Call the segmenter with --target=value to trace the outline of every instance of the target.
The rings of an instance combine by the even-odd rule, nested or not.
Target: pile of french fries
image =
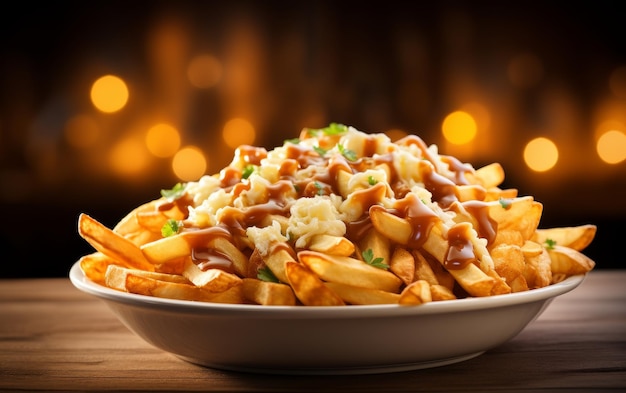
[[[81,269],[90,280],[120,291],[158,297],[217,303],[304,306],[330,306],[383,304],[418,305],[430,302],[506,294],[544,287],[592,270],[596,263],[581,252],[595,238],[595,225],[539,229],[543,206],[531,196],[519,196],[516,189],[501,189],[505,171],[497,162],[477,169],[453,157],[440,154],[436,145],[427,145],[414,134],[393,142],[384,134],[368,134],[351,127],[334,123],[323,129],[303,129],[299,136],[270,151],[260,147],[240,146],[235,152],[232,162],[218,173],[162,190],[160,197],[135,208],[111,229],[86,214],[79,215],[78,232],[96,251],[79,259]]]

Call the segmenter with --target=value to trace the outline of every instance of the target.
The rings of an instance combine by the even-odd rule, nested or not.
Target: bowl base
[[[485,351],[480,351],[471,354],[447,358],[421,362],[355,367],[351,367],[319,368],[315,367],[295,368],[268,368],[248,366],[243,366],[208,363],[201,360],[176,355],[182,360],[205,367],[222,370],[248,373],[282,375],[355,375],[378,374],[410,371],[437,367],[444,366],[465,361],[482,355]]]

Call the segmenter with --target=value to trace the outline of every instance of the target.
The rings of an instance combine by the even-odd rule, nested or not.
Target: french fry
[[[583,274],[591,270],[595,266],[595,262],[580,252],[574,249],[557,245],[552,248],[547,250],[551,261],[551,270],[553,274],[564,274],[567,276]]]
[[[299,261],[320,277],[323,281],[333,282],[361,287],[381,290],[394,293],[398,293],[402,282],[395,274],[373,266],[363,261],[354,258],[330,255],[307,250],[305,251],[300,251],[297,255]]]
[[[345,237],[322,234],[313,237],[308,247],[309,250],[325,253],[332,255],[345,256],[349,256],[353,254],[355,250],[355,245]]]
[[[507,283],[513,292],[519,292],[529,290],[524,274],[526,263],[525,264],[524,254],[519,246],[512,244],[501,244],[491,250],[491,254],[495,270],[501,277],[505,279]]]
[[[94,253],[83,256],[79,259],[79,266],[86,277],[95,282],[104,285],[105,283],[105,276],[108,266],[117,262],[108,256],[103,254],[100,252],[94,252]]]
[[[544,287],[550,284],[553,280],[552,263],[551,258],[547,251],[542,248],[541,252],[537,254],[533,251],[531,254],[525,253],[523,248],[522,251],[524,253],[525,265],[523,273],[528,286],[531,289]]]
[[[413,256],[409,251],[402,247],[396,247],[393,252],[389,264],[389,270],[401,279],[405,285],[407,285],[413,282],[416,274],[416,262]]]
[[[242,283],[242,278],[236,275],[217,268],[210,268],[206,270],[202,270],[198,265],[191,260],[191,258],[187,258],[184,264],[184,268],[182,275],[196,286],[211,292],[223,292],[232,287]]]
[[[399,297],[398,304],[403,305],[418,305],[430,302],[432,301],[432,296],[431,292],[430,285],[427,281],[423,280],[417,280],[404,288],[402,292]]]
[[[414,280],[422,280],[427,281],[430,285],[439,284],[440,280],[434,270],[432,266],[424,256],[417,250],[413,250],[412,254],[414,258]],[[449,284],[452,290],[453,281],[454,279],[450,276],[451,280],[446,280]],[[444,271],[443,269],[439,269],[440,273]],[[436,264],[440,267],[442,266],[439,263]]]
[[[342,298],[346,303],[354,305],[381,304],[397,304],[400,299],[400,294],[388,292],[377,289],[359,287],[341,283],[333,282],[326,282],[325,285]]]
[[[283,244],[273,246],[271,251],[269,255],[262,257],[265,263],[273,273],[280,281],[288,284],[289,280],[285,270],[288,262],[294,261],[292,254],[293,252],[292,247],[285,243]]]
[[[296,305],[296,298],[292,288],[288,285],[281,283],[268,282],[253,278],[244,278],[242,284],[243,295],[248,300],[256,304],[265,305]]]
[[[505,177],[505,173],[503,167],[498,163],[493,163],[482,167],[475,170],[474,176],[478,179],[481,185],[487,189],[499,186],[503,182]]]
[[[214,293],[193,285],[168,281],[163,281],[148,277],[131,274],[126,275],[126,282],[125,287],[128,292],[144,295],[172,299],[218,303],[241,304],[244,300],[241,286],[235,286],[223,292]]]
[[[389,264],[391,244],[389,238],[385,237],[382,233],[376,230],[376,228],[372,228],[367,231],[363,237],[358,243],[360,252],[357,257],[362,258],[362,252],[365,251],[370,250],[374,258],[382,258],[383,263]]]
[[[154,267],[144,256],[140,249],[133,243],[119,234],[106,227],[96,220],[86,214],[81,213],[79,217],[79,234],[97,250],[124,265],[128,267],[135,267],[140,269],[152,271]]]
[[[184,277],[179,275],[162,273],[128,268],[123,267],[111,264],[107,268],[105,272],[105,283],[108,287],[120,290],[126,290],[126,279],[129,274],[153,279],[161,281],[186,284],[191,284],[191,282]]]
[[[311,271],[305,266],[297,262],[289,261],[285,263],[285,272],[289,283],[293,289],[297,297],[304,305],[311,306],[334,306],[345,305],[345,301],[323,283],[316,274]]]
[[[567,247],[579,251],[584,250],[592,241],[596,234],[597,226],[588,224],[579,226],[558,228],[540,229],[536,230],[532,238],[536,242],[543,245],[548,240],[553,242],[557,245]]]

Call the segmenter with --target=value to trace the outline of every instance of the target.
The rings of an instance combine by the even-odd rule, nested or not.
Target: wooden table
[[[490,391],[507,392],[567,391],[596,392],[604,390],[626,391],[626,271],[595,270],[577,289],[554,300],[545,313],[511,341],[474,359],[448,366],[417,371],[363,376],[278,376],[249,374],[214,370],[190,364],[150,346],[134,335],[115,318],[102,301],[75,289],[68,279],[36,279],[0,280],[0,391],[40,391],[51,390],[74,391],[247,391],[287,391],[310,392],[336,391],[381,392],[411,391],[480,392]]]

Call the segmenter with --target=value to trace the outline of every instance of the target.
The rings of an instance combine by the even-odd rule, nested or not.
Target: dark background
[[[157,162],[140,177],[119,177],[107,169],[107,162],[99,155],[147,114],[157,113],[177,124],[186,142],[205,147],[210,163],[207,173],[215,173],[230,161],[233,152],[217,142],[222,125],[242,108],[257,130],[256,145],[272,148],[297,135],[303,126],[322,127],[333,121],[352,125],[365,132],[381,132],[394,128],[410,132],[477,167],[496,161],[503,164],[507,176],[504,186],[518,188],[523,195],[532,195],[544,204],[542,227],[597,224],[598,236],[585,253],[597,262],[597,269],[622,268],[626,201],[626,164],[607,165],[598,161],[593,148],[598,124],[608,119],[622,126],[626,121],[626,97],[609,89],[610,73],[626,64],[626,36],[619,2],[589,1],[570,3],[543,1],[402,2],[308,1],[223,2],[155,1],[59,2],[18,2],[0,15],[0,277],[63,277],[79,257],[93,250],[76,232],[77,216],[84,211],[110,227],[138,204],[157,198],[161,188],[170,188],[177,180],[165,162]],[[174,88],[164,83],[164,64],[174,67],[199,53],[209,53],[224,61],[224,71],[237,68],[249,77],[250,87],[238,92],[227,81],[205,92]],[[440,130],[444,116],[470,102],[478,102],[490,112],[489,131],[478,136],[480,144],[473,152],[445,145]],[[92,81],[109,72],[122,77],[130,84],[131,95],[128,106],[120,113],[105,117],[90,106],[88,94]],[[64,140],[63,129],[69,117],[83,112],[97,119],[110,136],[95,152],[77,152]],[[523,164],[521,148],[531,137],[545,135],[558,140],[563,153],[561,166],[547,173],[534,173]],[[541,61],[541,74],[531,85],[513,86],[506,73],[513,58],[528,52]],[[165,58],[154,56],[154,42],[166,43],[172,33],[175,51]]]

